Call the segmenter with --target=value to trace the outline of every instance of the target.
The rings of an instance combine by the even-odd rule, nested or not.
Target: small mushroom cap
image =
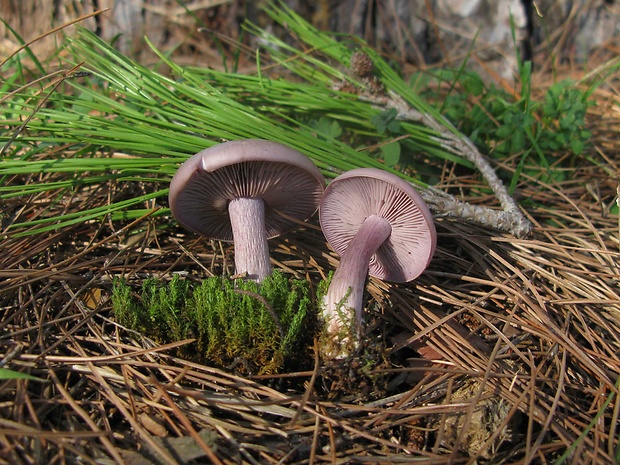
[[[332,181],[325,190],[319,209],[320,224],[327,241],[338,254],[342,255],[366,218],[372,215],[382,217],[390,223],[392,230],[390,237],[383,243],[372,257],[369,264],[369,274],[384,280],[396,282],[405,282],[413,280],[423,272],[430,262],[436,248],[436,232],[430,211],[417,191],[403,179],[391,173],[373,168],[360,168],[344,173]]]
[[[265,228],[268,238],[275,237],[293,228],[310,217],[317,209],[326,182],[320,171],[309,158],[297,151],[282,144],[266,140],[250,139],[222,143],[208,148],[192,156],[181,165],[171,181],[169,195],[169,203],[173,216],[184,226],[207,237],[224,241],[233,241],[233,236],[228,210],[228,203],[235,198],[262,198],[265,203]]]

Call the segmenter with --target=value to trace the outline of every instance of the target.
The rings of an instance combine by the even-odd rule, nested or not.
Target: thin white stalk
[[[376,215],[371,215],[363,223],[343,254],[339,266],[334,274],[327,293],[324,299],[323,316],[326,325],[327,337],[331,340],[333,336],[336,347],[350,340],[352,335],[355,340],[363,322],[362,315],[362,306],[365,280],[368,274],[369,265],[371,258],[376,251],[389,237],[391,233],[391,227],[388,221]],[[352,328],[355,334],[349,333]],[[333,354],[338,356],[343,354]]]
[[[267,238],[265,228],[264,201],[259,198],[245,198],[241,197],[229,202],[228,209],[232,228],[235,251],[235,265],[237,274],[247,273],[247,278],[260,282],[267,276],[271,274],[271,269]]]

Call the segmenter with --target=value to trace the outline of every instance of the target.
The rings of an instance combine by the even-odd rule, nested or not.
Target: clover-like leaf
[[[383,157],[385,165],[390,167],[394,167],[398,162],[400,158],[401,150],[401,146],[399,142],[391,142],[381,146],[381,150]]]

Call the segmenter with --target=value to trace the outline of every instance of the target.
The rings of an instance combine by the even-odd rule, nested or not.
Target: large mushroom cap
[[[369,266],[369,274],[384,280],[396,282],[405,282],[413,280],[426,269],[434,253],[436,245],[436,233],[431,213],[419,194],[411,185],[394,174],[373,168],[360,168],[344,173],[330,183],[326,189],[319,210],[320,223],[326,239],[337,253],[342,255],[366,218],[374,214],[389,221],[392,229],[390,237],[383,243],[372,257]]]
[[[250,139],[223,143],[203,150],[190,158],[181,165],[170,183],[169,202],[173,216],[184,226],[198,233],[217,240],[232,241],[233,237],[227,203],[236,198],[262,198],[265,203],[265,228],[268,238],[275,237],[293,228],[310,217],[317,209],[324,187],[324,180],[320,171],[309,158],[297,151],[282,144],[264,140]]]

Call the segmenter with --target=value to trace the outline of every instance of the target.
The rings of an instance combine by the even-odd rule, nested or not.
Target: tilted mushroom
[[[170,184],[169,203],[173,216],[185,227],[212,239],[234,242],[236,274],[247,273],[247,278],[261,281],[271,273],[271,267],[267,239],[281,235],[309,218],[316,210],[325,186],[325,181],[320,171],[309,158],[297,151],[282,144],[266,140],[250,139],[223,143],[210,147],[194,155],[181,165]]]
[[[345,345],[352,343],[356,346],[362,323],[362,306],[365,281],[368,275],[395,282],[408,282],[419,276],[428,266],[434,253],[436,245],[436,234],[431,213],[421,197],[411,185],[394,174],[374,168],[362,168],[346,172],[332,181],[326,189],[319,207],[320,224],[324,234],[331,247],[341,256],[341,261],[333,277],[323,303],[322,315],[326,326],[327,338],[339,347],[328,349],[335,358],[346,354]],[[355,334],[349,334],[352,328]]]

